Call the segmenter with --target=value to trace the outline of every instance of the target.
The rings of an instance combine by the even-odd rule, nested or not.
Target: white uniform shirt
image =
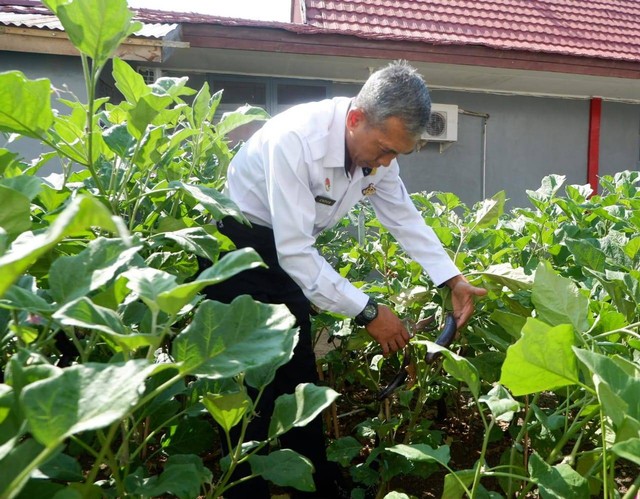
[[[379,220],[397,240],[408,254],[425,269],[436,286],[460,273],[442,246],[432,229],[427,226],[411,200],[399,176],[398,162],[393,160],[389,167],[379,167],[366,177],[359,166],[351,177],[345,171],[345,130],[346,116],[351,98],[336,98],[328,100],[296,106],[270,119],[237,153],[228,169],[227,194],[238,206],[251,222],[273,229],[280,265],[301,288],[307,298],[320,309],[354,317],[362,311],[368,300],[365,294],[336,272],[314,247],[316,236],[323,230],[336,224],[364,195],[362,191],[373,184],[374,193],[368,196]],[[324,200],[332,206],[315,200]]]

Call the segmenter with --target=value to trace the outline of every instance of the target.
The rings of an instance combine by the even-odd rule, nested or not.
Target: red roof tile
[[[528,51],[632,61],[640,61],[640,0],[402,0],[305,0],[307,25],[332,32],[372,39],[406,40],[434,44],[479,45],[502,50],[514,49]]]

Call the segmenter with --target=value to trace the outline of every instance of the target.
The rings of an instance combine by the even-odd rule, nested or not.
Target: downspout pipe
[[[594,97],[590,101],[590,111],[588,145],[587,172],[587,180],[593,190],[593,194],[597,194],[598,190],[599,163],[600,151],[600,136],[601,120],[602,98]]]
[[[482,118],[483,122],[482,127],[482,145],[481,168],[481,200],[486,199],[486,195],[487,159],[487,124],[490,114],[471,111],[463,109],[459,109],[459,114]]]

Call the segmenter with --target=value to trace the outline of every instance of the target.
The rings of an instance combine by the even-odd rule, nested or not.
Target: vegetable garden
[[[117,104],[95,96],[98,77],[120,43],[139,28],[123,0],[45,0],[82,56],[88,102],[56,98],[65,113],[51,108],[52,88],[48,80],[30,80],[17,70],[0,74],[0,130],[10,142],[26,136],[44,143],[50,150],[29,164],[4,147],[0,154],[0,497],[218,497],[234,485],[228,477],[240,461],[281,488],[313,489],[310,461],[277,445],[278,436],[324,413],[331,439],[328,452],[354,484],[352,498],[448,497],[635,498],[640,486],[640,173],[628,171],[601,178],[599,195],[585,185],[566,185],[559,175],[546,176],[537,190],[527,192],[533,207],[504,212],[505,192],[468,208],[452,193],[418,193],[412,198],[468,279],[490,291],[448,349],[434,343],[450,305],[446,289],[435,288],[375,219],[366,203],[320,240],[324,255],[342,274],[396,310],[416,333],[409,352],[385,358],[364,331],[342,317],[324,313],[313,318],[319,346],[332,346],[318,361],[324,386],[305,385],[277,401],[267,442],[231,442],[232,454],[221,459],[218,442],[234,425],[245,427],[253,411],[244,385],[263,389],[291,355],[296,339],[293,317],[284,308],[241,297],[228,305],[202,299],[201,290],[262,263],[253,250],[233,250],[211,222],[227,215],[244,222],[242,215],[220,192],[233,153],[225,136],[240,125],[268,118],[262,110],[248,106],[213,120],[223,93],[189,88],[187,78],[161,78],[149,86],[125,61],[113,58],[113,77],[125,100]],[[405,383],[382,402],[376,396],[405,363],[410,372]],[[473,435],[461,452],[454,422],[468,426]],[[47,161],[59,162],[62,174],[41,178],[37,172]],[[214,265],[198,275],[198,257],[210,259]]]

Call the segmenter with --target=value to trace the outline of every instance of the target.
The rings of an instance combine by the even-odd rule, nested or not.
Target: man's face
[[[351,108],[347,115],[347,131],[346,136],[347,148],[353,164],[359,167],[376,168],[380,166],[387,167],[400,154],[408,154],[414,151],[416,147],[416,139],[406,132],[404,124],[399,118],[393,117],[389,118],[380,126],[374,127],[369,124],[363,112],[357,108]]]

